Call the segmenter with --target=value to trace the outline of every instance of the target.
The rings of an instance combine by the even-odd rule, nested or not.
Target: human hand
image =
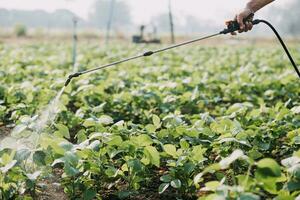
[[[249,19],[246,22],[245,19],[254,13],[248,8],[246,8],[240,12],[235,16],[234,20],[238,22],[240,26],[240,29],[238,31],[239,33],[246,32],[252,30],[253,26],[254,25],[250,22],[253,20],[253,16]],[[235,32],[230,33],[233,35],[234,35],[238,34]],[[226,24],[227,25],[231,22],[229,21],[227,21]]]

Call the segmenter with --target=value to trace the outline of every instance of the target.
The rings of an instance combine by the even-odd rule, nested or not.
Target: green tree
[[[27,29],[25,25],[21,24],[16,24],[14,28],[14,31],[17,37],[23,37],[27,35]]]

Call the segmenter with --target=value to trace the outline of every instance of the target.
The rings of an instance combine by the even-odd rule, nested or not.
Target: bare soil
[[[66,194],[65,195],[63,188],[59,185],[60,181],[62,173],[63,173],[61,169],[54,169],[53,172],[53,177],[41,181],[40,184],[44,185],[42,190],[38,193],[38,200],[67,200],[69,199]]]
[[[0,141],[6,137],[10,135],[11,129],[4,126],[0,126]]]

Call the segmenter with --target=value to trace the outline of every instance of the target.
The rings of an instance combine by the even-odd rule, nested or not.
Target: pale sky
[[[182,15],[193,15],[200,19],[208,19],[212,20],[216,22],[220,21],[224,22],[224,18],[231,18],[234,13],[244,7],[247,1],[248,0],[172,0],[172,6],[175,13],[178,18]],[[68,9],[74,12],[81,17],[86,18],[94,0],[0,0],[0,8],[15,9],[23,9],[27,10],[40,9],[48,11],[52,11],[63,8]],[[168,0],[122,0],[128,3],[131,9],[131,13],[133,21],[138,24],[141,23],[146,23],[150,20],[152,16],[167,11],[167,5]],[[274,6],[284,6],[284,4],[292,2],[294,0],[278,0],[273,3]],[[267,7],[262,13],[257,13],[263,15],[268,9]]]

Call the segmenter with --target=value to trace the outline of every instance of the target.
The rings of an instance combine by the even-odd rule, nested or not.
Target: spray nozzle
[[[73,78],[78,77],[83,74],[80,72],[76,72],[78,73],[70,74],[66,82],[65,83],[65,87],[69,85],[69,84]]]

